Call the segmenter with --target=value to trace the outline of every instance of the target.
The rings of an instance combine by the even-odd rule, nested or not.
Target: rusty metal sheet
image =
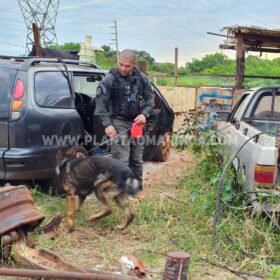
[[[65,261],[57,254],[44,248],[40,249],[36,249],[30,248],[25,244],[25,240],[22,239],[15,242],[13,246],[13,250],[12,257],[18,262],[25,265],[25,267],[36,269],[50,270],[63,271],[82,272],[86,272],[86,271],[71,264]]]
[[[30,192],[26,186],[22,185],[18,186],[13,186],[9,185],[0,188],[0,235],[2,235],[16,229],[21,229],[25,232],[31,231],[37,226],[41,223],[45,216],[40,213],[34,207],[33,199]]]
[[[57,234],[58,228],[62,221],[63,217],[64,216],[60,213],[57,213],[49,223],[43,226],[39,227],[37,227],[36,231],[40,231],[48,236],[48,238],[53,239]]]
[[[31,268],[36,270],[7,270],[0,268],[0,275],[9,275],[37,277],[43,277],[47,279],[79,279],[112,280],[135,280],[140,279],[135,277],[131,277],[98,271],[94,272],[90,272],[75,266],[63,260],[60,256],[53,252],[46,249],[35,249],[27,247],[24,239],[21,239],[15,242],[14,242],[12,254],[12,258],[26,267]],[[10,274],[6,273],[10,272]]]

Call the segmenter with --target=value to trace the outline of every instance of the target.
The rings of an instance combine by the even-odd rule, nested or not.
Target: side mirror
[[[230,118],[231,114],[231,112],[227,112],[225,111],[223,112],[217,112],[218,118],[217,120],[228,122]]]

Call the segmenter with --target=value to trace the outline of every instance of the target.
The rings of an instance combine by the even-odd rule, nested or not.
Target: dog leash
[[[100,144],[93,148],[87,151],[88,153],[94,151],[99,148],[105,144],[109,143],[110,142],[114,139],[128,132],[131,128],[129,126],[129,128],[114,136],[110,138],[105,141],[104,141]]]

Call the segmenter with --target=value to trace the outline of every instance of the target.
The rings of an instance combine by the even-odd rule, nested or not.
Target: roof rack
[[[11,56],[0,55],[0,59],[14,60],[17,61],[23,61],[31,57],[25,57]]]
[[[27,59],[22,60],[24,61],[20,68],[23,70],[27,70],[30,66],[43,62],[43,63],[46,62],[61,63],[60,62],[62,59],[62,58],[49,58],[31,57],[27,57]],[[66,64],[81,65],[95,68],[97,69],[101,69],[101,67],[96,64],[92,62],[76,60],[63,59]]]

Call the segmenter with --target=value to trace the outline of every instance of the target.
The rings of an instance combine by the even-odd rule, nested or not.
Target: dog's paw
[[[73,227],[68,227],[68,232],[71,233],[75,231],[75,228]]]
[[[130,225],[130,224],[133,220],[135,216],[132,214],[131,214],[125,223],[122,224],[115,227],[119,230],[123,230],[124,229],[129,225]]]
[[[140,194],[136,194],[138,195],[132,196],[129,197],[129,201],[130,201],[136,204],[140,203],[143,199],[144,201],[144,195]]]
[[[87,222],[93,222],[99,219],[100,219],[100,218],[93,215],[91,216],[88,218],[87,217]]]
[[[115,227],[119,230],[121,230],[125,229],[126,226],[121,224],[122,225],[118,225]]]

